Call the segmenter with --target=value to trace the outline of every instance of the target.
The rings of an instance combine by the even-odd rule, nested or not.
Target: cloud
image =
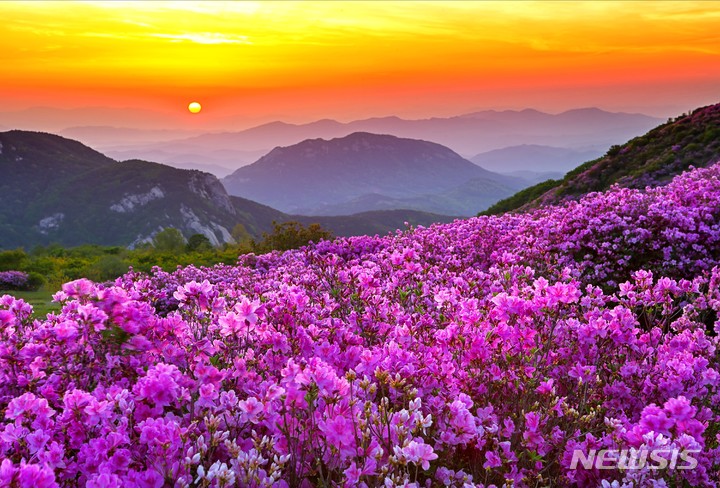
[[[224,14],[253,14],[261,8],[261,3],[257,1],[225,1],[221,2],[213,1],[191,1],[187,0],[175,1],[158,1],[114,0],[112,1],[103,0],[99,1],[84,1],[79,3],[99,8],[110,10],[130,10],[143,12],[160,13],[174,11],[201,14],[216,14],[220,12]]]
[[[205,32],[203,33],[195,33],[173,34],[161,33],[149,34],[150,37],[165,39],[175,42],[191,42],[199,44],[252,44],[248,37],[243,35],[227,34],[219,33]]]

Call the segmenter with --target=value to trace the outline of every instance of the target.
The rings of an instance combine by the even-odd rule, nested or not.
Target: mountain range
[[[543,205],[556,204],[568,199],[577,199],[590,192],[607,190],[611,185],[633,188],[662,185],[669,182],[676,175],[692,166],[703,167],[720,161],[720,103],[701,108],[667,121],[642,136],[636,137],[624,144],[611,146],[605,155],[585,163],[570,171],[563,179],[546,181],[525,189],[517,194],[494,205],[484,213],[491,214],[528,209]]]
[[[167,140],[172,131],[154,131],[155,141],[148,141],[149,135],[135,134],[127,129],[107,127],[74,127],[62,131],[61,135],[74,138],[99,149],[114,159],[129,159],[138,158],[209,171],[221,177],[244,165],[250,164],[276,146],[289,146],[308,139],[329,139],[343,137],[356,132],[367,132],[435,142],[445,146],[468,158],[481,153],[512,146],[538,145],[569,149],[580,152],[593,151],[600,153],[612,144],[642,134],[663,121],[660,119],[640,114],[606,112],[596,108],[586,108],[551,114],[531,109],[499,111],[487,110],[457,116],[410,120],[392,116],[344,122],[327,119],[304,124],[273,122],[238,131],[213,132]],[[554,171],[538,168],[532,171]],[[13,119],[4,119],[0,113],[0,122]],[[573,162],[579,164],[585,160],[580,159]]]
[[[589,147],[559,147],[522,143],[476,154],[474,164],[448,148],[433,142],[362,132],[327,140],[315,138],[276,148],[223,180],[230,193],[214,175],[195,170],[186,170],[137,159],[118,161],[77,141],[51,134],[14,130],[0,133],[0,249],[56,242],[65,245],[90,243],[131,246],[148,240],[162,228],[177,227],[187,237],[198,232],[217,244],[231,240],[230,229],[241,222],[254,237],[271,230],[273,221],[317,222],[338,235],[384,233],[402,227],[406,221],[413,225],[428,225],[479,210],[503,196],[512,195],[490,208],[487,213],[519,210],[575,198],[616,184],[633,187],[662,184],[691,165],[704,166],[720,160],[720,104],[702,108],[668,121],[623,145],[612,145],[605,155],[573,168],[561,179],[552,179],[515,193],[527,181],[480,168],[475,162],[508,173],[529,171],[562,174],[572,164],[572,160],[597,150]],[[300,211],[313,211],[323,216],[302,216]]]
[[[0,121],[2,125],[30,131],[40,131],[59,132],[70,127],[97,125],[97,121],[112,121],[124,132],[131,130],[153,130],[159,127],[167,127],[169,120],[176,119],[171,113],[134,107],[113,107],[97,106],[70,108],[61,108],[39,106],[18,110],[0,112]],[[183,130],[180,126],[172,129]],[[178,134],[182,138],[182,131]],[[130,126],[134,129],[125,129]]]
[[[583,163],[589,160],[595,159],[603,154],[606,148],[588,149],[576,149],[533,144],[523,144],[480,153],[468,160],[488,170],[527,178],[533,178],[539,175],[545,175],[545,179],[555,176],[561,176]]]
[[[473,215],[478,211],[526,186],[525,181],[488,171],[472,163],[446,147],[435,143],[386,135],[357,132],[344,137],[329,140],[311,139],[286,147],[277,147],[254,163],[240,168],[222,180],[229,193],[252,199],[286,212],[316,215],[339,215],[364,211],[405,208],[451,215]]]
[[[39,244],[58,243],[69,246],[87,243],[132,246],[148,240],[158,231],[168,227],[178,228],[187,237],[197,233],[205,235],[214,245],[232,241],[230,231],[240,222],[254,237],[271,230],[273,221],[295,220],[305,223],[317,222],[338,235],[352,235],[368,233],[385,233],[404,226],[406,221],[414,225],[426,225],[440,221],[451,221],[452,217],[407,210],[370,213],[352,216],[319,218],[290,215],[243,198],[230,197],[215,176],[195,170],[182,170],[165,165],[141,160],[116,161],[78,142],[51,134],[13,130],[0,133],[0,248],[27,247]]]

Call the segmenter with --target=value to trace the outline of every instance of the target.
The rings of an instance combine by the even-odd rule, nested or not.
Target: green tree
[[[17,249],[13,250],[0,251],[0,271],[19,270],[23,270],[25,265],[28,263],[28,256],[23,249]]]
[[[249,243],[252,239],[252,237],[245,227],[242,223],[237,223],[233,228],[231,232],[232,237],[238,245]]]
[[[213,248],[211,241],[203,234],[192,234],[188,240],[186,248],[189,252],[203,252],[212,250]]]
[[[47,282],[44,276],[36,272],[30,272],[29,274],[28,281],[26,287],[27,291],[37,291]]]
[[[112,280],[126,273],[129,267],[129,263],[117,255],[106,255],[97,259],[89,264],[84,271],[84,275],[91,280],[98,281]]]
[[[320,240],[332,238],[332,233],[319,225],[321,224],[313,223],[306,227],[296,221],[291,221],[280,223],[273,221],[273,230],[270,234],[264,233],[261,242],[255,242],[253,246],[256,252],[268,252],[274,250],[278,250],[282,251],[291,249],[295,249],[306,245],[310,242],[319,242]]]
[[[178,229],[170,227],[157,233],[153,239],[153,246],[158,252],[179,253],[184,251],[186,245],[184,236],[182,234]]]

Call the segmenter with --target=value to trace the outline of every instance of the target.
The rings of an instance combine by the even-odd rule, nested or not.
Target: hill
[[[100,153],[76,141],[66,139],[50,134],[19,131],[0,132],[0,192],[2,199],[1,215],[9,218],[15,215],[21,215],[35,197],[43,195],[55,182],[70,178],[79,173],[113,165],[114,161]]]
[[[720,103],[696,109],[691,113],[679,116],[624,144],[612,146],[604,156],[587,162],[571,171],[561,180],[549,180],[523,190],[509,198],[499,202],[483,213],[494,214],[515,210],[523,210],[541,205],[552,204],[568,199],[576,199],[590,192],[606,190],[614,184],[630,188],[642,188],[666,184],[674,177],[691,166],[704,167],[720,160]]]
[[[176,227],[187,237],[193,234],[203,234],[215,245],[233,241],[229,231],[238,223],[243,224],[252,235],[257,237],[272,229],[272,222],[299,221],[306,224],[318,222],[337,235],[384,234],[397,228],[403,228],[405,221],[418,225],[450,221],[449,217],[408,210],[331,218],[313,218],[288,214],[243,198],[230,197],[215,176],[195,170],[183,170],[156,163],[138,160],[118,162],[76,141],[51,134],[16,130],[0,133],[0,192],[3,196],[0,212],[0,248],[31,247],[40,244],[57,243],[68,246],[90,244],[133,246],[148,240],[158,231],[168,227]]]
[[[215,244],[231,241],[229,230],[237,220],[236,211],[219,181],[214,176],[197,171],[186,171],[155,163],[136,160],[117,162],[78,142],[51,134],[20,131],[0,132],[0,190],[3,195],[3,205],[0,209],[0,246],[7,248],[56,242],[67,246],[89,243],[108,245],[133,245],[147,239],[154,233],[166,227],[176,227],[186,235],[202,233]]]
[[[387,209],[407,208],[451,215],[470,215],[479,202],[489,204],[512,193],[524,185],[521,180],[489,172],[468,161],[446,147],[431,142],[367,133],[356,133],[331,140],[312,139],[287,147],[278,147],[251,165],[241,168],[222,180],[229,193],[252,199],[289,213],[332,215]],[[484,188],[483,192],[459,190],[470,181]],[[458,191],[462,194],[447,196],[443,194]],[[462,202],[467,197],[472,203]]]

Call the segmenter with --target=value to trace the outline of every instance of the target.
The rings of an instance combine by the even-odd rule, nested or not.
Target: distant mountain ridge
[[[280,122],[273,122],[241,131],[207,134],[172,142],[179,143],[206,143],[215,148],[252,150],[295,144],[305,139],[342,137],[357,132],[365,132],[394,135],[398,137],[426,140],[442,144],[461,154],[475,154],[485,151],[520,144],[541,144],[550,145],[549,140],[559,141],[566,146],[569,140],[575,146],[611,144],[623,138],[616,137],[630,131],[646,131],[663,120],[641,114],[607,112],[596,108],[570,110],[556,114],[551,114],[531,109],[498,111],[490,110],[450,117],[434,117],[426,119],[409,120],[394,116],[372,118],[343,123],[329,119],[321,120],[306,124],[291,124]],[[602,132],[602,140],[598,141],[598,131]]]
[[[52,134],[14,130],[0,133],[0,248],[31,247],[40,244],[58,243],[69,246],[90,243],[94,244],[131,246],[150,239],[158,231],[168,227],[176,227],[187,237],[193,234],[204,234],[214,245],[232,241],[230,230],[240,222],[255,236],[272,230],[272,221],[298,220],[304,223],[318,222],[316,218],[289,215],[248,200],[229,196],[216,176],[198,171],[177,169],[161,164],[138,160],[118,162],[78,142]],[[406,220],[416,225],[428,225],[436,221],[450,221],[449,217],[413,211],[403,210],[389,213],[377,213],[323,220],[323,224],[337,235],[354,235],[368,231],[383,234],[401,227]]]
[[[563,174],[573,169],[586,161],[597,158],[603,154],[604,149],[573,149],[532,144],[523,144],[494,150],[478,154],[469,160],[488,170],[505,174],[522,171],[549,172],[558,172]]]
[[[53,133],[77,126],[91,126],[99,121],[112,121],[122,127],[131,127],[135,129],[153,130],[158,127],[166,127],[168,121],[174,117],[172,113],[165,112],[136,107],[118,107],[96,106],[69,108],[63,108],[38,106],[19,110],[0,112],[0,123],[5,126],[13,127],[29,131],[48,131]]]
[[[106,147],[132,143],[138,143],[159,142],[175,140],[185,137],[191,137],[195,135],[192,131],[188,131],[163,129],[152,129],[154,130],[106,126],[74,126],[65,128],[58,132],[58,135],[76,140],[85,141],[90,141],[92,146]]]
[[[344,213],[397,208],[407,208],[451,215],[471,215],[478,204],[490,204],[524,186],[521,180],[493,173],[477,166],[446,147],[432,142],[359,132],[331,140],[310,139],[291,146],[276,148],[253,164],[241,168],[222,180],[229,193],[258,201],[285,212],[315,215],[339,215]],[[442,202],[443,196],[473,181],[485,188],[483,192],[472,191],[453,201]],[[463,202],[461,198],[469,198],[473,202]]]
[[[238,131],[211,132],[191,137],[147,143],[137,142],[130,144],[107,144],[107,140],[120,140],[128,134],[121,129],[104,133],[86,128],[71,135],[115,158],[141,158],[173,164],[177,161],[205,170],[207,162],[233,170],[253,162],[261,155],[278,146],[291,146],[304,140],[317,138],[328,139],[343,137],[356,132],[364,132],[393,135],[398,137],[431,141],[445,146],[466,157],[505,147],[532,144],[583,150],[588,147],[603,148],[643,133],[662,122],[663,119],[637,114],[608,112],[595,108],[569,110],[555,115],[531,109],[499,111],[489,110],[450,117],[437,117],[413,120],[395,116],[377,117],[347,122],[326,119],[304,124],[273,122]]]
[[[457,217],[404,209],[398,210],[382,210],[354,213],[336,216],[309,216],[288,214],[262,204],[241,197],[231,196],[231,200],[243,220],[243,224],[250,233],[256,236],[273,230],[273,222],[282,223],[290,221],[296,221],[306,225],[317,223],[337,236],[372,235],[383,235],[398,229],[404,229],[406,221],[410,226],[428,226],[434,223],[450,223]]]
[[[720,161],[720,103],[696,109],[691,113],[679,116],[622,145],[613,145],[604,156],[587,162],[569,172],[563,179],[547,181],[526,189],[494,205],[484,213],[491,214],[534,208],[541,205],[556,204],[566,199],[576,199],[590,192],[603,191],[615,184],[625,187],[634,188],[663,185],[691,166],[703,167]]]

